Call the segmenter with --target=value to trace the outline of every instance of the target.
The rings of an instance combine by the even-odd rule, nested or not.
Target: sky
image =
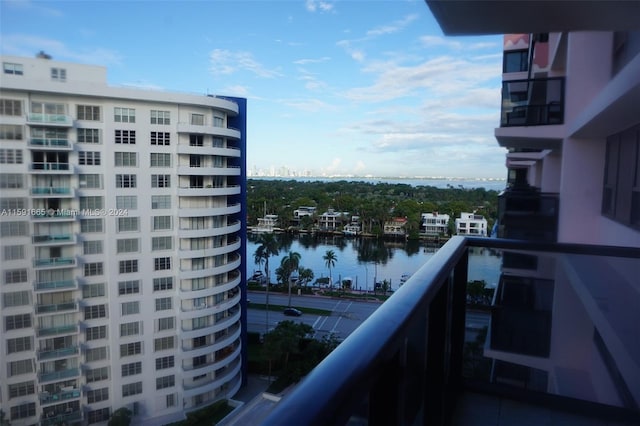
[[[505,152],[494,139],[494,128],[499,126],[502,55],[502,36],[445,37],[423,0],[351,0],[125,1],[56,1],[0,0],[0,51],[3,55],[32,56],[42,50],[57,60],[105,66],[109,85],[179,92],[247,97],[247,165],[249,173],[287,169],[319,176],[430,177],[506,178]]]

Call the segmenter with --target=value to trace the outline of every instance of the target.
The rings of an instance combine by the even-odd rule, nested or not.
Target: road
[[[318,296],[302,296],[292,295],[292,307],[299,307],[316,308],[331,311],[331,316],[304,313],[301,317],[285,316],[282,312],[269,311],[269,330],[274,329],[278,322],[285,320],[290,320],[311,325],[314,330],[314,338],[320,338],[333,334],[340,339],[346,338],[380,306],[380,302],[373,302],[342,300]],[[469,310],[466,313],[466,340],[473,340],[481,328],[489,326],[490,316],[488,312]],[[251,303],[249,303],[247,322],[249,332],[256,332],[263,333],[267,331],[266,322],[267,310],[251,309]],[[269,304],[288,306],[288,296],[280,293],[269,293]],[[252,303],[266,304],[266,294],[262,292],[248,292],[248,298]]]
[[[343,339],[349,335],[380,306],[380,302],[374,302],[342,300],[316,296],[302,296],[292,295],[292,307],[298,307],[313,308],[331,311],[331,315],[321,315],[304,313],[301,317],[285,316],[282,312],[269,311],[269,329],[274,328],[279,321],[290,320],[307,324],[312,326],[315,332],[314,337],[321,338],[330,334],[334,334],[336,338]],[[267,329],[266,324],[267,310],[251,309],[251,304],[249,304],[247,320],[248,331],[264,333]],[[279,293],[269,293],[269,304],[288,306],[288,295],[283,295]],[[248,292],[248,299],[253,303],[266,304],[266,294],[262,292]]]

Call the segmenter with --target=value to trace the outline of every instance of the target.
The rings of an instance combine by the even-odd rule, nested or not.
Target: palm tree
[[[304,283],[305,286],[309,284],[313,279],[314,278],[314,274],[312,270],[308,268],[305,268],[301,267],[298,272],[299,274],[299,282]]]
[[[335,264],[337,261],[337,257],[334,251],[332,250],[327,250],[324,256],[323,255],[323,260],[325,260],[325,264],[329,270],[330,286],[330,288],[332,288],[333,282],[331,274],[331,268],[335,266]]]
[[[288,306],[291,307],[291,274],[298,269],[301,256],[299,253],[290,251],[289,254],[282,258],[281,263],[281,267],[283,271],[283,279],[288,282],[288,291],[289,301]]]
[[[258,240],[259,245],[254,254],[254,259],[258,265],[263,259],[265,265],[266,285],[266,331],[268,334],[269,328],[269,290],[270,284],[269,261],[269,257],[278,255],[279,251],[277,240],[273,234],[262,234]]]

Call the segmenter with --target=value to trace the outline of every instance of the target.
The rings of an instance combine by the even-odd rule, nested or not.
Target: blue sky
[[[502,37],[444,37],[424,1],[330,0],[176,1],[54,1],[0,0],[0,51],[6,55],[33,56],[42,49],[57,60],[107,66],[109,84],[182,92],[239,96],[248,98],[248,170],[286,167],[297,171],[310,170],[314,175],[487,177],[505,179],[504,150],[498,146],[492,134],[499,121]]]

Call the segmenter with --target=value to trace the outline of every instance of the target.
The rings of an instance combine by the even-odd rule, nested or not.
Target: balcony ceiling
[[[521,33],[537,33],[570,31],[629,30],[640,29],[640,1],[633,0],[463,0],[425,0],[445,35],[475,35]]]

